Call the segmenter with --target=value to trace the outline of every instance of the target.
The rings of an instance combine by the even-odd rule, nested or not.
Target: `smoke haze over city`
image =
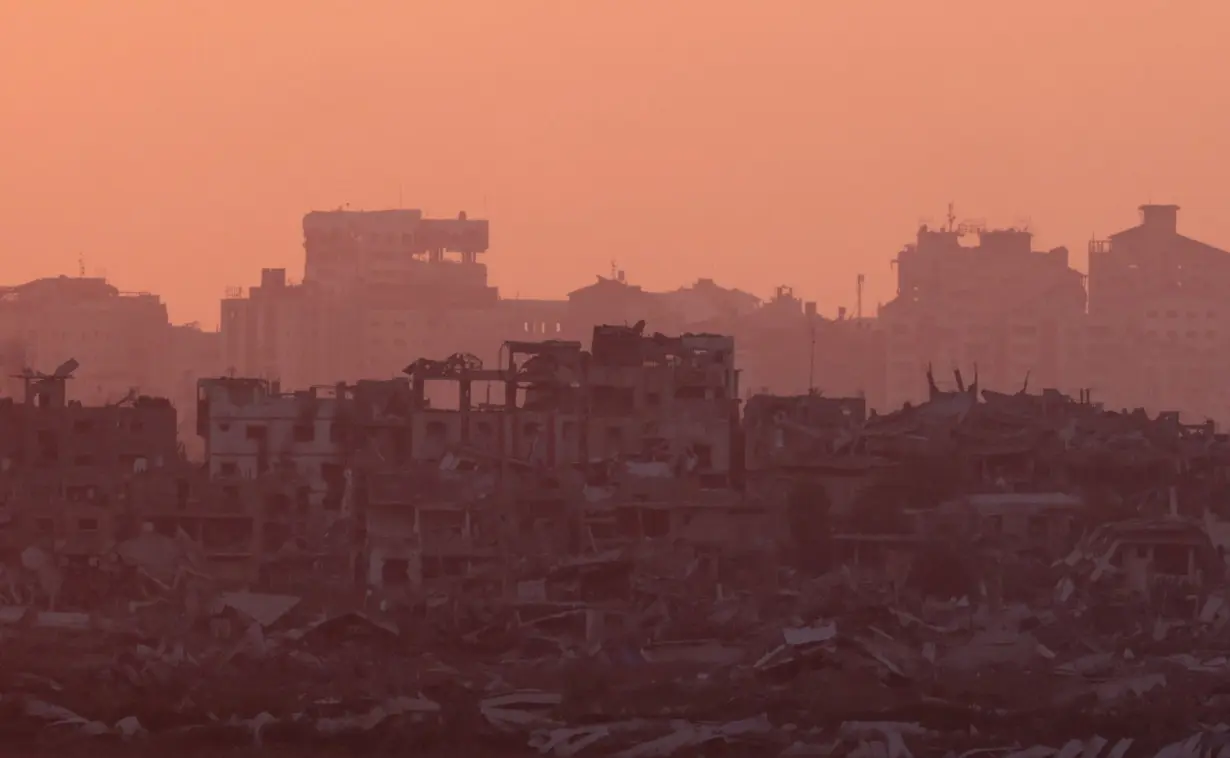
[[[1230,673],[1230,188],[1230,67],[1223,58],[1230,8],[1213,0],[1088,2],[684,0],[255,1],[0,2],[0,641],[4,745],[13,754],[343,754],[635,757],[771,755],[1144,758],[1227,755],[1226,681]]]
[[[747,3],[656,3],[368,2],[357,8],[270,0],[235,11],[222,4],[133,0],[108,4],[7,3],[0,13],[0,91],[7,105],[0,121],[0,222],[6,230],[7,280],[76,273],[80,260],[122,288],[162,294],[175,321],[218,322],[217,300],[227,286],[248,284],[261,266],[301,267],[298,220],[306,209],[416,207],[445,218],[462,210],[499,221],[492,240],[491,278],[506,296],[559,297],[616,260],[640,285],[663,290],[705,275],[766,297],[786,283],[831,315],[837,305],[853,306],[855,276],[865,272],[868,302],[887,301],[894,292],[888,259],[924,216],[940,222],[946,202],[999,226],[1029,218],[1044,248],[1067,245],[1083,270],[1085,240],[1130,225],[1140,202],[1180,203],[1189,233],[1223,247],[1230,245],[1225,175],[1230,157],[1229,69],[1220,63],[1224,12],[1220,2],[1038,2],[1017,10],[979,2]]]

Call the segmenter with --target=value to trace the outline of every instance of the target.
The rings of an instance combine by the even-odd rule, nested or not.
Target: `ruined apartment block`
[[[279,477],[296,483],[292,511],[358,518],[368,581],[384,587],[463,573],[496,557],[497,546],[572,551],[622,533],[624,539],[667,536],[685,525],[670,513],[704,492],[728,492],[737,482],[740,468],[738,386],[733,339],[719,335],[645,335],[642,325],[596,327],[590,352],[571,341],[508,342],[503,363],[488,369],[475,357],[459,353],[445,360],[420,360],[405,369],[407,377],[289,393],[264,380],[227,378],[200,381],[197,429],[205,441],[211,483],[234,488],[229,499],[259,513],[276,492],[249,493],[252,482]],[[433,406],[430,387],[441,384],[455,388],[456,408]],[[272,546],[264,516],[248,538],[262,550]],[[591,503],[588,519],[578,509],[581,502]],[[292,535],[313,531],[303,524]]]
[[[198,432],[205,440],[210,479],[251,480],[275,471],[302,479],[302,498],[309,507],[337,511],[343,506],[341,495],[334,494],[344,473],[344,448],[338,414],[340,403],[332,388],[315,388],[284,394],[277,383],[257,379],[217,378],[199,381]]]
[[[57,551],[66,561],[99,554],[119,536],[134,533],[141,504],[133,495],[133,481],[179,461],[176,409],[166,399],[136,396],[109,405],[87,406],[67,398],[67,388],[78,363],[71,359],[49,375],[27,371],[22,377],[25,392],[21,402],[8,397],[0,400],[0,423],[11,432],[0,436],[0,490],[8,526],[4,531],[10,547],[19,550],[32,544],[57,545]]]

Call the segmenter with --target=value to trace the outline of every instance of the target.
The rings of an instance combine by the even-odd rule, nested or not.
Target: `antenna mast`
[[[954,203],[950,201],[948,204],[947,219],[947,231],[952,233],[955,229],[956,220]]]
[[[811,395],[815,393],[815,360],[816,328],[814,315],[808,313],[809,337],[809,361],[808,384],[808,394]]]
[[[86,275],[86,271],[85,267],[83,254],[79,254],[79,277],[84,278]]]
[[[858,273],[856,281],[856,318],[861,321],[863,314],[863,292],[865,280],[864,274]]]

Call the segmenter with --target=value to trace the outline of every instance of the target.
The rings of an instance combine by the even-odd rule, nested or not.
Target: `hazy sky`
[[[890,259],[925,217],[940,222],[951,199],[961,215],[1007,225],[1030,218],[1041,248],[1067,245],[1083,268],[1087,239],[1133,225],[1140,202],[1178,202],[1181,231],[1230,249],[1230,65],[1224,53],[1230,15],[1226,0],[1049,0],[1026,2],[882,0],[555,0],[275,0],[114,0],[103,2],[0,0],[0,210],[5,284],[48,275],[103,272],[122,289],[157,291],[169,302],[173,319],[214,325],[225,286],[255,284],[261,267],[302,268],[300,216],[309,209],[394,207],[399,203],[449,217],[462,210],[492,219],[491,276],[506,296],[558,297],[619,263],[632,282],[663,289],[703,275],[768,296],[776,284],[789,284],[828,313],[854,302],[856,273],[867,273],[867,309],[892,296]]]

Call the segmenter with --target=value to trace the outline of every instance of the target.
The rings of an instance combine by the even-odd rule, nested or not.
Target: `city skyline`
[[[245,14],[243,25],[203,6],[134,2],[62,13],[54,1],[5,9],[0,84],[17,117],[0,120],[0,141],[7,181],[0,183],[0,222],[7,231],[9,282],[76,272],[79,258],[129,289],[162,292],[176,322],[216,322],[216,301],[227,287],[253,282],[263,266],[298,270],[301,252],[297,219],[310,208],[422,205],[435,216],[465,211],[493,219],[491,276],[509,296],[555,297],[617,261],[631,279],[654,290],[679,285],[690,271],[766,296],[783,277],[826,310],[853,304],[855,275],[867,275],[867,303],[889,300],[893,290],[887,258],[925,215],[940,221],[947,202],[1000,226],[1029,214],[1043,247],[1067,245],[1082,270],[1087,239],[1129,225],[1140,202],[1178,202],[1192,236],[1230,247],[1225,175],[1230,154],[1230,114],[1219,104],[1230,74],[1221,61],[1221,6],[1199,1],[1168,8],[1139,0],[1106,8],[1042,2],[1025,14],[965,1],[945,3],[948,12],[901,2],[842,5],[789,3],[748,16],[743,3],[720,2],[670,13],[646,3],[525,8],[489,1],[430,8],[376,1],[345,13],[271,0]]]
[[[802,299],[817,303],[819,314],[827,318],[836,318],[842,313],[853,317],[859,293],[858,273],[848,284],[849,296],[846,300],[823,302],[813,293],[823,288],[810,289],[807,282],[790,281],[787,274],[774,280],[769,273],[767,281],[776,281],[763,291],[749,289],[740,282],[723,280],[701,271],[681,272],[681,280],[671,282],[658,277],[641,278],[621,266],[618,260],[599,262],[594,271],[558,292],[533,295],[510,290],[498,279],[500,252],[494,243],[483,261],[491,273],[488,278],[502,300],[530,300],[565,301],[570,292],[599,278],[619,279],[650,292],[666,293],[707,281],[752,294],[763,304],[769,303],[779,288],[787,287]],[[957,203],[948,203],[945,212],[919,217],[916,225],[897,244],[884,252],[883,262],[889,270],[881,276],[862,274],[862,315],[866,318],[877,317],[877,309],[897,297],[895,265],[899,254],[911,235],[920,228],[940,229],[947,223],[956,223],[967,228],[961,233],[962,247],[973,250],[978,248],[977,237],[979,230],[1006,230],[1027,232],[1032,239],[1035,249],[1067,248],[1069,267],[1087,277],[1089,273],[1088,244],[1110,235],[1109,230],[1073,244],[1050,240],[1039,235],[1031,217],[1019,215],[1013,221],[1001,223],[975,212],[963,216]],[[166,307],[171,324],[197,326],[208,333],[220,328],[220,310],[215,306],[212,315],[202,318],[177,318],[175,314],[183,309],[162,291],[124,287],[105,269],[90,269],[84,256],[79,256],[73,271],[49,272],[29,279],[82,278],[102,279],[123,293],[156,295]],[[273,268],[286,270],[288,283],[303,283],[305,270],[301,224],[294,224],[299,233],[299,258],[289,266],[275,266],[255,260],[249,277],[242,282],[228,285],[214,297],[215,303],[247,291],[259,283],[262,270]],[[344,208],[351,213],[387,212],[422,212],[425,218],[431,215],[420,206],[401,208]],[[1201,208],[1190,210],[1175,203],[1182,211],[1185,236],[1203,239],[1192,227],[1189,217],[1202,217]],[[500,236],[500,219],[481,218],[495,226],[495,240]],[[1167,204],[1150,202],[1133,206],[1135,212],[1146,206],[1171,207]],[[308,209],[304,216],[335,209]],[[1125,223],[1120,228],[1127,228],[1135,224]]]

